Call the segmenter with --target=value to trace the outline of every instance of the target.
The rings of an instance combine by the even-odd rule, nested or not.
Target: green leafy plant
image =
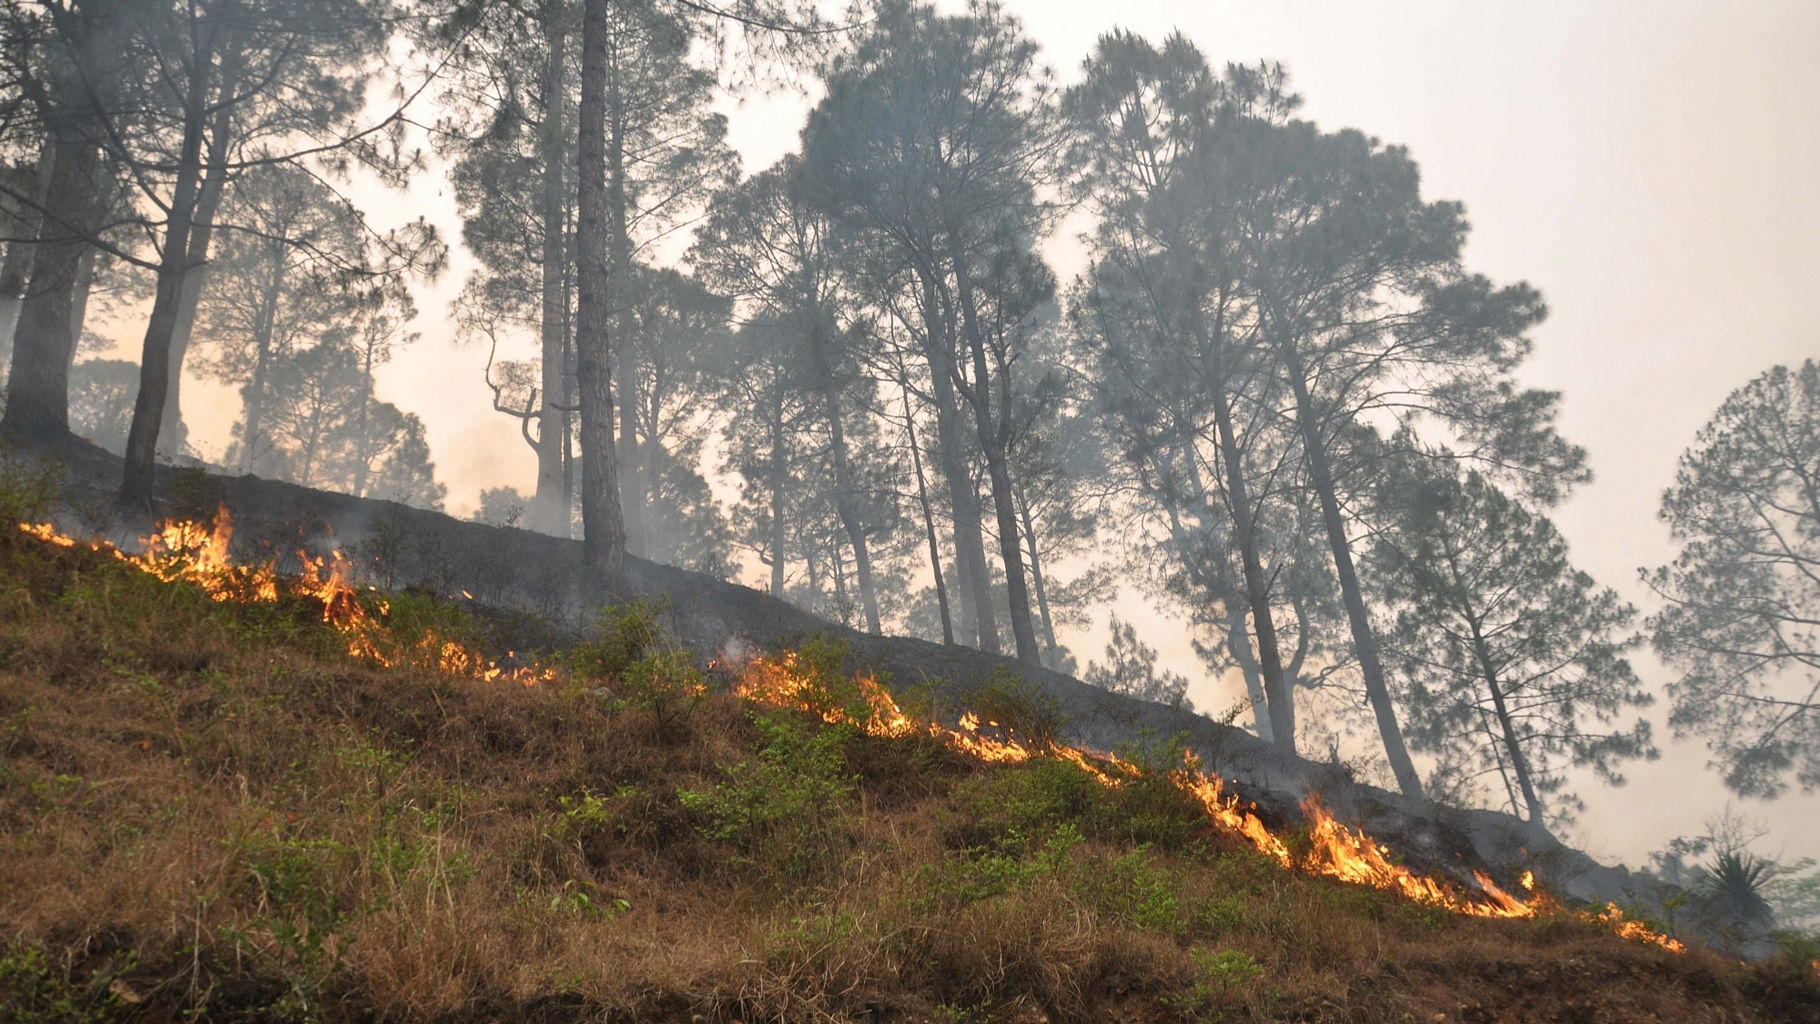
[[[870,716],[870,708],[857,679],[846,669],[850,647],[847,640],[818,633],[805,638],[795,650],[796,666],[805,683],[797,695],[805,708],[820,717],[842,717],[855,722],[863,722]]]
[[[1139,770],[1125,778],[1118,788],[1107,793],[1095,832],[1107,839],[1168,848],[1181,846],[1193,832],[1205,826],[1206,812],[1199,802],[1177,785],[1171,775],[1185,766],[1189,753],[1184,732],[1161,739],[1147,729],[1136,739],[1118,747],[1120,756]]]
[[[1174,934],[1181,926],[1175,879],[1171,872],[1157,863],[1147,849],[1141,847],[1115,858],[1099,870],[1082,872],[1076,889],[1086,902],[1136,928]]]
[[[663,633],[653,609],[642,603],[635,602],[606,608],[601,613],[592,638],[574,648],[570,657],[570,667],[577,677],[612,683],[621,680],[628,669],[656,647]]]
[[[710,790],[679,790],[678,797],[684,806],[701,817],[698,829],[707,837],[733,846],[742,860],[785,882],[804,879],[821,863],[845,823],[845,804],[853,789],[853,779],[845,770],[843,747],[853,733],[852,726],[823,726],[794,713],[772,712],[756,714],[753,720],[762,738],[757,756],[723,770],[723,779]]]
[[[1052,758],[1035,758],[970,780],[956,790],[955,800],[964,823],[957,833],[961,842],[971,845],[1016,846],[1040,840],[1064,823],[1084,822],[1104,795],[1099,783],[1074,763]]]
[[[1053,746],[1066,724],[1066,716],[1058,700],[1011,669],[1001,665],[995,667],[989,680],[969,697],[968,704],[983,722],[994,724],[1010,736],[1034,750],[1043,750]]]
[[[48,515],[62,489],[64,478],[64,466],[53,459],[26,455],[8,447],[0,447],[0,525],[9,535],[15,533],[17,523],[41,521]]]
[[[0,952],[0,1006],[5,1020],[19,1024],[81,1024],[111,1020],[120,1016],[124,1006],[120,978],[135,965],[132,954],[113,958],[80,982],[53,969],[42,949],[32,945],[11,945]]]
[[[1263,965],[1249,954],[1235,950],[1215,950],[1204,947],[1195,947],[1188,954],[1194,965],[1193,981],[1188,991],[1167,999],[1166,1003],[1199,1020],[1223,1020],[1222,1006],[1228,997],[1265,973]]]
[[[671,650],[646,654],[626,667],[621,677],[621,694],[616,707],[634,709],[649,715],[659,738],[672,739],[681,733],[682,727],[701,705],[706,695],[706,678],[696,664],[692,653],[685,650]]]
[[[923,864],[917,875],[911,904],[920,913],[934,915],[953,911],[967,905],[1023,889],[1040,878],[1069,875],[1071,852],[1083,843],[1082,835],[1071,825],[1061,825],[1041,846],[1026,852],[1020,837],[1012,836],[1012,842],[993,848],[974,847],[952,852],[936,863]]]
[[[353,879],[353,851],[346,844],[330,839],[277,835],[257,835],[249,842],[245,851],[247,870],[257,890],[258,915],[247,927],[229,929],[228,936],[237,948],[267,963],[287,979],[288,989],[272,1010],[279,1019],[312,1021],[318,1014],[322,989],[340,965],[341,938],[350,919],[338,880]]]

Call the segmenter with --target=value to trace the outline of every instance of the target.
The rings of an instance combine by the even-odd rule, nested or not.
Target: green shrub
[[[1007,765],[968,781],[957,789],[954,800],[964,822],[959,834],[962,845],[1014,846],[1021,852],[1025,844],[1041,841],[1062,824],[1086,822],[1105,793],[1099,782],[1073,762],[1039,756],[1021,764]]]
[[[603,609],[592,639],[575,647],[570,658],[571,668],[577,677],[611,683],[620,681],[628,669],[658,645],[662,632],[654,610],[640,601]]]
[[[805,683],[797,695],[805,708],[820,717],[843,717],[854,722],[866,722],[870,716],[871,709],[854,674],[846,669],[850,646],[846,639],[815,633],[804,639],[795,651],[796,666]]]
[[[1033,750],[1044,750],[1053,746],[1066,724],[1066,717],[1058,700],[1008,667],[999,664],[986,683],[970,696],[968,704],[981,721],[994,724],[1009,736]]]
[[[705,836],[733,847],[742,861],[756,866],[776,881],[800,881],[822,863],[846,825],[846,804],[853,790],[853,778],[845,772],[843,748],[854,730],[847,725],[824,727],[792,712],[757,713],[753,719],[762,737],[757,757],[723,770],[723,779],[710,790],[678,790],[683,805],[703,818],[698,827]]]
[[[1084,872],[1077,884],[1077,891],[1085,902],[1137,929],[1173,934],[1179,930],[1179,902],[1176,895],[1176,881],[1172,873],[1157,863],[1146,849],[1139,848],[1115,858],[1101,869]]]
[[[1226,895],[1215,899],[1209,899],[1194,909],[1192,916],[1195,933],[1216,938],[1238,930],[1249,922],[1249,901],[1237,895]]]
[[[1784,929],[1771,932],[1771,938],[1777,945],[1778,955],[1794,960],[1811,964],[1820,964],[1820,932],[1805,931],[1798,929]]]
[[[64,473],[63,465],[52,459],[25,455],[7,447],[0,447],[0,525],[9,535],[16,532],[16,524],[24,522],[40,522],[48,516],[62,488]]]
[[[225,500],[226,488],[220,479],[211,477],[205,468],[199,465],[175,467],[167,471],[169,500],[166,512],[171,519],[198,521],[206,523],[211,521]]]
[[[0,952],[0,1009],[4,1010],[3,1019],[18,1024],[79,1024],[124,1018],[126,1008],[119,993],[118,979],[134,965],[130,951],[123,957],[116,957],[81,982],[53,970],[42,948],[28,945],[13,945]]]
[[[620,680],[620,695],[614,707],[630,708],[650,716],[658,737],[669,740],[680,734],[683,726],[706,699],[705,677],[696,664],[692,653],[685,650],[671,650],[646,654],[625,668]]]
[[[1223,1018],[1222,1006],[1229,997],[1265,973],[1264,966],[1247,953],[1235,950],[1213,950],[1201,946],[1188,951],[1196,969],[1190,991],[1164,1001],[1193,1018],[1203,1020],[1219,1020]]]
[[[1070,825],[1062,825],[1032,852],[1020,844],[1007,844],[995,847],[974,847],[952,852],[938,862],[922,865],[917,874],[912,905],[920,913],[932,915],[955,911],[967,905],[1022,889],[1039,878],[1070,875],[1071,854],[1083,841],[1079,832]]]
[[[1121,785],[1107,792],[1093,826],[1095,836],[1113,842],[1155,846],[1160,849],[1183,850],[1191,837],[1208,827],[1206,808],[1196,799],[1184,791],[1165,775],[1147,773],[1123,780]]]

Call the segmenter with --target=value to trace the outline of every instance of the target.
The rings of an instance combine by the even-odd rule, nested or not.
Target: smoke
[[[732,635],[720,647],[720,660],[733,670],[741,670],[755,657],[761,653],[755,644],[742,636]]]

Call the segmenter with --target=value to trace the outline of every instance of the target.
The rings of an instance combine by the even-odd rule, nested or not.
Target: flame
[[[60,547],[71,548],[75,547],[77,542],[73,538],[60,534],[50,523],[34,524],[20,523],[19,527],[21,531],[40,540]]]
[[[1458,913],[1486,917],[1529,917],[1538,909],[1510,895],[1481,872],[1474,872],[1479,891],[1470,895],[1441,880],[1415,874],[1391,860],[1386,849],[1371,838],[1337,821],[1312,794],[1301,806],[1309,826],[1310,850],[1299,859],[1236,795],[1227,795],[1224,781],[1191,755],[1168,778],[1199,802],[1216,824],[1240,834],[1262,853],[1282,865],[1395,892],[1420,902],[1441,906]],[[808,711],[832,724],[847,722],[874,736],[903,736],[920,732],[941,740],[952,749],[993,763],[1021,763],[1042,755],[1073,763],[1111,789],[1143,773],[1141,768],[1115,756],[1060,744],[1034,749],[1020,740],[1013,732],[968,710],[953,729],[934,722],[918,724],[902,711],[885,687],[864,673],[856,677],[858,700],[845,705],[833,701],[794,651],[777,655],[753,657],[739,671],[735,692],[750,700]]]
[[[1641,922],[1626,917],[1616,903],[1608,903],[1605,911],[1595,914],[1585,914],[1588,919],[1608,927],[1616,934],[1624,938],[1654,944],[1677,953],[1686,952],[1685,944],[1673,938],[1654,931]]]
[[[1503,889],[1483,871],[1472,872],[1477,892],[1466,891],[1449,881],[1416,874],[1391,860],[1390,851],[1369,836],[1338,821],[1312,793],[1301,805],[1308,827],[1309,850],[1298,855],[1234,794],[1226,793],[1224,779],[1206,770],[1191,753],[1168,778],[1199,802],[1214,823],[1245,838],[1263,855],[1286,867],[1395,892],[1407,898],[1464,915],[1489,918],[1526,918],[1563,909],[1539,893],[1527,902]],[[809,711],[831,724],[849,722],[870,735],[898,737],[921,733],[941,740],[952,749],[992,763],[1020,763],[1041,755],[1075,763],[1109,788],[1142,774],[1142,769],[1118,757],[1055,743],[1035,750],[996,722],[984,721],[973,711],[964,712],[953,729],[934,722],[919,723],[903,712],[885,687],[866,674],[855,676],[858,698],[845,707],[833,701],[795,652],[759,656],[738,663],[723,653],[710,666],[734,677],[734,692],[748,700]],[[1622,937],[1681,952],[1685,945],[1609,908],[1602,913],[1577,912],[1584,919],[1602,925]],[[1524,870],[1517,880],[1525,892],[1535,893],[1534,870]]]
[[[142,541],[143,553],[131,556],[100,540],[87,545],[167,581],[184,581],[200,586],[216,601],[276,602],[284,590],[320,602],[324,621],[344,634],[349,654],[387,668],[404,663],[487,681],[516,681],[527,687],[558,680],[557,669],[532,664],[507,669],[460,642],[427,632],[414,648],[401,650],[390,639],[384,623],[390,607],[377,597],[363,600],[351,582],[351,568],[339,551],[320,559],[300,553],[301,573],[281,580],[272,562],[260,567],[235,566],[228,555],[233,521],[224,505],[209,528],[193,522],[166,522]],[[1190,753],[1167,777],[1204,808],[1212,822],[1247,839],[1259,852],[1284,866],[1378,888],[1464,915],[1507,918],[1531,917],[1558,906],[1540,895],[1527,903],[1503,890],[1483,872],[1472,872],[1479,891],[1470,894],[1449,881],[1418,875],[1394,862],[1385,846],[1334,818],[1312,793],[1301,805],[1308,827],[1309,850],[1298,855],[1212,773]],[[1060,744],[1027,745],[1012,730],[967,711],[954,727],[912,719],[873,676],[855,675],[852,700],[836,702],[796,651],[735,661],[723,654],[710,662],[710,671],[732,676],[735,694],[752,701],[809,711],[831,724],[850,723],[870,735],[897,738],[923,733],[984,762],[1019,763],[1041,756],[1070,761],[1111,789],[1143,774],[1143,769],[1115,756]],[[1603,913],[1577,913],[1625,938],[1683,953],[1685,946],[1608,906]],[[21,532],[58,547],[75,548],[79,542],[47,524],[21,524]],[[1525,892],[1535,891],[1534,873],[1526,869],[1518,879]]]
[[[131,555],[104,541],[88,541],[86,545],[167,582],[185,582],[199,587],[216,602],[274,603],[287,594],[321,604],[323,621],[343,635],[349,655],[385,668],[406,665],[490,681],[513,681],[529,686],[556,679],[555,670],[534,665],[505,669],[474,648],[430,631],[414,646],[403,649],[391,636],[386,623],[391,607],[384,599],[363,595],[352,581],[352,567],[340,550],[318,559],[299,551],[300,573],[281,578],[273,561],[257,567],[235,564],[229,553],[233,532],[232,515],[222,504],[209,527],[193,521],[165,521],[150,535],[140,538],[141,553]],[[21,531],[42,541],[70,549],[82,543],[47,524],[20,524]]]

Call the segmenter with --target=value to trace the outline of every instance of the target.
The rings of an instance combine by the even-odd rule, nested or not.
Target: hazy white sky
[[[1820,355],[1820,115],[1820,2],[1805,0],[1575,2],[1571,0],[1444,0],[1065,3],[1010,1],[1063,80],[1069,82],[1100,32],[1117,25],[1156,39],[1178,27],[1216,61],[1282,60],[1306,102],[1304,114],[1327,128],[1354,127],[1410,149],[1422,169],[1426,195],[1463,201],[1472,224],[1467,265],[1500,281],[1528,280],[1546,296],[1552,315],[1537,331],[1528,380],[1563,392],[1563,431],[1589,450],[1596,479],[1555,514],[1582,567],[1649,609],[1635,571],[1673,556],[1654,507],[1680,453],[1727,394],[1770,366]],[[483,486],[531,487],[533,467],[514,420],[492,413],[480,373],[485,351],[456,347],[444,313],[468,265],[460,258],[438,287],[420,291],[422,343],[383,372],[381,394],[424,417],[452,511],[465,513]],[[1693,833],[1727,801],[1697,743],[1672,743],[1660,705],[1653,712],[1665,758],[1633,768],[1629,787],[1613,791],[1590,779],[1580,788],[1590,804],[1576,837],[1590,852],[1635,863],[1676,835]],[[795,147],[805,100],[786,96],[728,106],[735,141],[753,171]],[[1764,852],[1820,856],[1820,796],[1740,807],[1773,825]],[[453,239],[460,229],[441,181],[429,179],[386,201],[394,210],[428,213]],[[218,456],[237,410],[185,410],[205,444]],[[1201,675],[1184,636],[1159,621],[1147,639],[1194,679]],[[1192,692],[1198,704],[1218,709],[1232,700],[1207,683]],[[1101,639],[1079,639],[1072,645],[1083,661],[1097,654]],[[1659,684],[1664,674],[1647,656],[1637,659],[1646,679]],[[1064,275],[1074,272],[1064,242],[1054,249]]]

